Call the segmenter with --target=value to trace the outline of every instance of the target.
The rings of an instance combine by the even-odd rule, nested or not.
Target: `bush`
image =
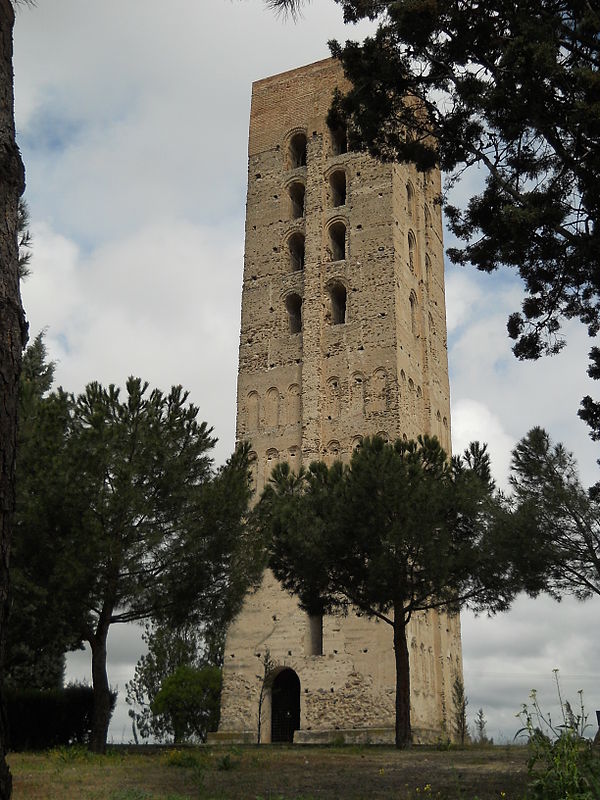
[[[152,713],[163,718],[164,729],[172,734],[175,744],[194,739],[205,741],[207,732],[216,729],[218,722],[221,685],[221,670],[217,667],[204,667],[199,669],[186,665],[182,665],[163,681],[160,689],[151,704]]]
[[[74,744],[86,744],[91,733],[93,705],[93,691],[91,687],[80,685],[70,685],[65,688],[48,690],[20,689],[5,689],[8,727],[8,749],[15,751],[26,750],[39,750]],[[114,709],[117,693],[111,691],[111,714]]]
[[[535,690],[530,693],[531,704],[524,704],[519,716],[524,723],[524,727],[516,735],[527,734],[529,751],[528,768],[531,780],[527,794],[528,800],[596,800],[600,795],[600,760],[594,752],[591,742],[585,736],[587,721],[581,691],[579,713],[575,713],[568,701],[563,702],[556,670],[555,675],[563,722],[555,725],[550,718],[541,711]]]

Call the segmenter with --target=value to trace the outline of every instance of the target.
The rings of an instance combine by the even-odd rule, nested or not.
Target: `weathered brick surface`
[[[260,491],[276,462],[287,459],[295,469],[315,458],[346,459],[364,434],[411,438],[423,432],[437,435],[446,449],[451,449],[441,215],[436,199],[440,191],[440,174],[423,175],[410,165],[384,165],[361,153],[337,153],[325,120],[334,88],[345,83],[337,63],[327,60],[254,83],[250,123],[248,189],[238,388],[237,437],[253,443],[255,488]],[[344,729],[366,738],[370,729],[378,742],[393,727],[395,679],[391,629],[385,624],[359,615],[329,616],[323,620],[323,655],[310,655],[308,618],[268,571],[259,590],[249,596],[227,634],[220,735],[251,736],[256,732],[262,656],[267,648],[273,659],[297,672],[301,687],[301,738],[332,737]],[[462,673],[459,618],[432,612],[415,616],[409,628],[413,725],[422,739],[438,735],[451,709],[452,676]],[[290,143],[298,132],[307,135],[306,166],[291,164]],[[336,325],[331,290],[335,285],[346,288],[346,321]],[[288,242],[296,234],[304,235],[304,268],[295,269]],[[331,176],[342,169],[346,178],[346,202],[335,207]],[[301,332],[290,333],[290,297],[302,298]],[[330,225],[345,225],[345,257],[340,259],[330,236]],[[304,185],[304,214],[294,219],[292,196],[300,194],[298,184]],[[263,708],[263,742],[270,739],[270,697]]]

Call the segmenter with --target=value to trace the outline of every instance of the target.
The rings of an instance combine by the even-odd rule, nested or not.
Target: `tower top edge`
[[[321,70],[326,67],[336,71],[342,74],[342,68],[340,63],[332,57],[328,57],[311,63],[265,77],[252,82],[253,89],[258,88],[266,84],[272,83],[276,84],[282,81],[286,81],[295,76],[303,76]]]

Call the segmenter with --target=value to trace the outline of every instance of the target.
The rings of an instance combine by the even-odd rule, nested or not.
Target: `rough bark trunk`
[[[15,466],[17,401],[22,352],[26,340],[27,330],[21,304],[18,275],[17,215],[18,200],[24,189],[24,168],[15,139],[13,77],[12,67],[14,12],[10,0],[0,0],[0,688],[3,683],[4,642],[8,607],[9,580],[8,575],[11,534],[15,497]],[[0,697],[0,800],[7,800],[11,797],[12,780],[5,758],[7,736],[4,698]]]
[[[400,749],[410,746],[411,741],[410,704],[410,678],[409,655],[406,634],[406,627],[402,605],[394,607],[394,642],[396,677],[395,722],[395,746]]]
[[[93,721],[89,749],[93,752],[102,754],[106,752],[106,743],[111,714],[110,691],[106,667],[107,649],[106,645],[108,632],[108,625],[100,625],[97,629],[95,634],[90,640],[92,655],[93,710]]]

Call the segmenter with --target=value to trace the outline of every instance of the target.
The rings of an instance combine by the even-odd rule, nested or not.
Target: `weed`
[[[220,771],[229,771],[233,769],[238,766],[239,762],[231,758],[231,754],[227,753],[217,761],[217,769]]]
[[[197,768],[204,765],[202,760],[195,751],[174,749],[168,751],[163,757],[164,763],[168,766],[186,768]]]
[[[435,745],[435,750],[440,751],[449,751],[452,747],[452,743],[448,737],[441,737],[436,740]]]
[[[568,701],[563,702],[558,675],[558,670],[554,670],[562,717],[562,724],[553,724],[550,715],[545,715],[540,708],[535,689],[530,694],[531,704],[524,704],[521,712],[517,715],[524,724],[515,736],[524,735],[528,737],[529,756],[528,767],[530,782],[527,797],[531,800],[594,800],[600,796],[600,760],[592,748],[592,743],[584,737],[588,722],[583,703],[583,692],[579,691],[579,711],[575,713]]]
[[[92,753],[83,745],[72,745],[70,746],[62,746],[54,748],[48,752],[49,759],[56,764],[66,764],[75,762],[90,761],[96,756]]]

